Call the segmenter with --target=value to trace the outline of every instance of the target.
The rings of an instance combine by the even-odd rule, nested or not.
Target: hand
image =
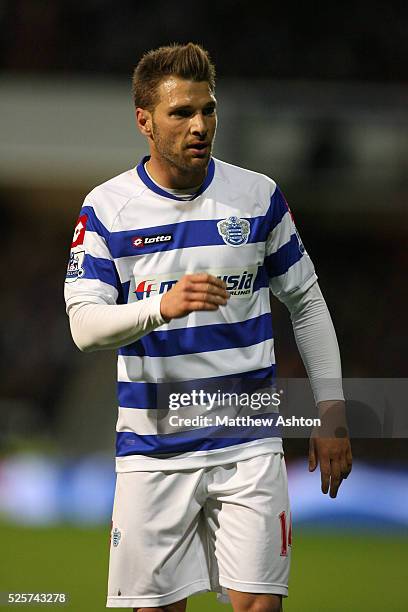
[[[327,494],[330,486],[330,497],[335,498],[342,481],[348,477],[352,468],[352,455],[345,414],[345,406],[343,401],[325,401],[318,404],[319,415],[322,421],[322,427],[314,430],[311,435],[309,449],[309,471],[314,471],[320,462],[322,493]]]
[[[220,305],[225,305],[231,295],[226,290],[226,284],[220,279],[207,273],[198,273],[183,276],[171,289],[163,295],[160,304],[160,310],[163,317],[168,321],[174,318],[180,318],[194,311],[217,311]]]
[[[347,478],[351,471],[352,467],[352,456],[350,442],[348,438],[323,438],[311,437],[309,448],[309,471],[313,472],[316,468],[318,463],[320,463],[321,479],[321,489],[324,494],[328,492],[330,486],[330,497],[335,498],[342,481]]]

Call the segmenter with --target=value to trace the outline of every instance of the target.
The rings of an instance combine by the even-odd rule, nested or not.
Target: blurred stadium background
[[[107,353],[80,355],[71,342],[63,301],[63,281],[73,227],[84,196],[93,186],[137,163],[146,147],[134,128],[129,74],[144,51],[167,42],[195,40],[209,49],[218,69],[219,128],[215,156],[269,174],[279,182],[295,214],[302,237],[316,265],[322,287],[336,324],[346,377],[406,377],[406,307],[408,159],[407,4],[371,2],[305,4],[225,0],[198,6],[187,1],[143,3],[107,0],[0,0],[0,208],[3,242],[0,420],[0,506],[1,530],[0,591],[67,591],[71,610],[104,610],[110,517],[114,483],[115,355]],[[286,446],[292,499],[295,538],[291,593],[284,610],[350,612],[407,611],[406,570],[408,563],[408,451],[406,439],[380,440],[354,440],[355,469],[334,502],[319,493],[319,476],[307,474],[307,440],[288,440]],[[285,310],[276,302],[274,314],[280,377],[304,376]],[[213,596],[205,595],[192,599],[190,611],[216,609]]]

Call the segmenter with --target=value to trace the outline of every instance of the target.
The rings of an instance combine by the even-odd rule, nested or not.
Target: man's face
[[[161,164],[168,165],[184,174],[202,174],[206,169],[209,162],[217,124],[216,109],[216,101],[206,81],[196,82],[172,76],[163,80],[158,87],[158,101],[152,113],[151,152]]]

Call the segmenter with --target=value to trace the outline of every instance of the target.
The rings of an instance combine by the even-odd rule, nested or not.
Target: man
[[[119,416],[117,426],[117,480],[113,516],[107,607],[132,607],[136,610],[185,611],[187,596],[205,590],[227,591],[235,611],[275,612],[282,609],[282,597],[287,595],[291,537],[290,517],[282,443],[272,428],[249,434],[247,427],[235,428],[232,436],[205,425],[171,430],[168,425],[169,404],[164,405],[162,390],[168,382],[206,386],[211,381],[222,387],[232,379],[259,381],[260,386],[274,375],[275,366],[269,296],[269,289],[290,308],[297,343],[308,371],[320,414],[343,411],[340,359],[334,330],[311,262],[301,242],[287,205],[275,182],[265,176],[213,159],[211,153],[216,127],[215,71],[205,50],[193,43],[160,48],[145,54],[134,71],[133,84],[137,126],[148,142],[150,153],[138,166],[100,185],[87,196],[75,230],[67,276],[66,298],[73,338],[82,351],[119,348],[118,369]],[[312,471],[320,461],[323,492],[335,497],[342,479],[352,469],[349,438],[315,438],[311,440],[309,466]]]

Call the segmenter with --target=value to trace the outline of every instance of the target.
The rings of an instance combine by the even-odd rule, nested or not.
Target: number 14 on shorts
[[[281,529],[281,551],[280,556],[287,556],[288,552],[288,546],[292,546],[292,517],[290,512],[289,518],[289,522],[287,521],[286,512],[284,511],[280,513],[279,517]]]

